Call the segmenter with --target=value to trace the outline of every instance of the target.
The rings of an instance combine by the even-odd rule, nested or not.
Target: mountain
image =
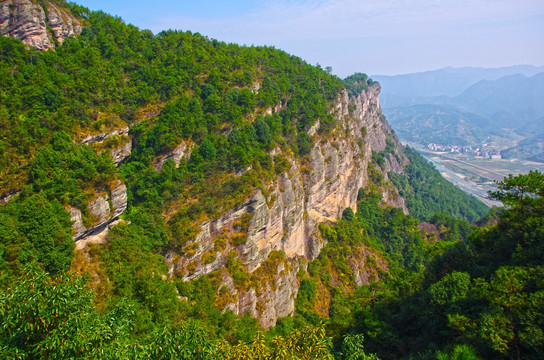
[[[390,109],[387,116],[388,120],[395,131],[401,139],[422,144],[436,143],[439,144],[456,144],[461,146],[465,146],[482,143],[491,135],[507,135],[501,130],[489,119],[470,112],[464,111],[457,107],[450,105],[419,104],[421,105],[415,105]]]
[[[39,2],[31,0],[16,1],[14,0],[7,0],[0,3],[0,34],[3,36],[8,36],[20,39],[24,43],[35,48],[42,50],[52,48],[57,44],[61,44],[67,38],[81,33],[82,27],[82,20],[72,14],[72,12],[63,7],[63,2],[44,2],[43,7]]]
[[[332,358],[332,348],[319,324],[323,318],[343,313],[340,298],[357,287],[376,283],[381,279],[397,279],[400,271],[420,272],[432,256],[450,245],[439,240],[456,241],[471,228],[468,223],[484,215],[489,208],[443,179],[435,168],[412,151],[403,147],[384,117],[379,104],[380,85],[359,73],[343,81],[295,56],[270,47],[247,47],[219,42],[197,33],[170,30],[155,34],[125,23],[120,19],[61,1],[12,0],[11,19],[28,21],[17,13],[23,4],[37,15],[53,4],[78,20],[83,28],[46,51],[9,36],[0,37],[0,195],[0,285],[4,291],[0,298],[2,355],[48,358],[169,358],[174,356],[220,358],[209,354],[244,354],[245,344],[263,340],[263,328],[276,337],[264,347],[301,358]],[[310,281],[318,273],[329,283]],[[319,303],[311,293],[324,295]],[[334,333],[343,337],[340,327]]]
[[[531,161],[540,162],[544,162],[544,134],[542,131],[541,133],[533,136],[528,137],[518,143],[515,147],[511,147],[500,152],[505,159],[519,158],[526,159]]]
[[[460,94],[471,86],[482,80],[488,80],[492,81],[510,75],[520,74],[529,77],[544,72],[544,66],[520,65],[500,68],[478,68],[472,67],[456,68],[448,67],[432,71],[398,75],[373,75],[372,78],[381,83],[383,88],[382,99],[384,108],[401,105],[408,105],[416,103],[422,103],[419,98],[443,96],[454,97]]]
[[[471,78],[461,76],[455,80],[455,92],[448,84],[447,74],[453,74],[455,69],[444,69],[439,71],[385,78],[384,89],[390,82],[394,88],[386,90],[384,113],[388,118],[396,131],[403,140],[414,141],[424,145],[435,143],[446,145],[477,145],[489,138],[500,146],[500,150],[506,150],[507,145],[501,147],[501,143],[509,144],[513,141],[519,141],[522,149],[516,152],[514,147],[506,152],[506,157],[510,157],[515,153],[525,159],[541,158],[536,152],[540,151],[538,147],[528,145],[531,140],[523,142],[526,137],[538,135],[543,132],[544,106],[541,100],[544,95],[544,72],[532,73],[541,69],[537,67],[521,66],[508,68],[477,71],[474,69],[459,71],[460,76],[470,74]],[[420,90],[412,85],[413,93],[409,96],[399,90],[404,83],[409,85],[418,81],[422,81]],[[482,79],[478,81],[476,75],[492,77],[516,71],[532,75],[514,74],[492,79]],[[431,97],[426,89],[437,92]],[[459,91],[455,96],[447,95]],[[394,94],[395,90],[402,95]]]
[[[531,77],[527,77],[519,74],[515,75],[511,75],[492,81],[486,80],[482,80],[466,89],[463,93],[451,99],[450,103],[479,115],[489,117],[498,127],[514,129],[521,131],[530,123],[537,123],[544,115],[544,105],[542,101],[544,97],[544,71]],[[541,121],[540,125],[544,125]]]

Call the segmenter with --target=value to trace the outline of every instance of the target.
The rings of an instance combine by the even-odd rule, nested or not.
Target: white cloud
[[[459,25],[483,22],[511,20],[525,15],[544,12],[544,3],[540,0],[511,1],[503,0],[460,0],[456,1],[446,0],[369,0],[365,1],[349,0],[325,0],[303,1],[272,0],[262,3],[261,7],[252,12],[237,16],[209,19],[204,17],[198,18],[188,18],[181,15],[175,15],[156,19],[152,30],[170,28],[193,28],[228,37],[234,36],[257,40],[261,36],[273,35],[277,37],[286,37],[300,39],[315,39],[353,38],[375,33],[378,29],[382,35],[420,35],[430,30],[439,31]]]

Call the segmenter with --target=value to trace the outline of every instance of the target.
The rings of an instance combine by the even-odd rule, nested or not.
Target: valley
[[[0,271],[0,359],[282,359],[369,360],[542,359],[544,354],[544,179],[544,164],[527,161],[544,155],[544,142],[539,135],[544,112],[538,98],[544,79],[539,68],[521,66],[527,75],[501,80],[505,73],[496,74],[497,83],[476,82],[463,99],[454,96],[468,84],[460,72],[453,75],[457,88],[443,94],[449,101],[401,109],[390,117],[381,106],[388,100],[387,86],[359,71],[342,79],[325,68],[270,45],[248,46],[216,39],[192,30],[146,31],[119,18],[63,0],[0,0]],[[505,137],[514,145],[523,138],[525,149],[507,155],[528,160],[501,160]],[[402,146],[403,128],[419,137],[409,146]],[[532,99],[525,94],[511,96],[513,88],[534,89]],[[511,119],[520,120],[515,137],[506,125]],[[507,97],[493,97],[484,109],[482,91]],[[415,81],[431,92],[420,96],[440,95],[427,82]],[[508,112],[529,103],[531,112]],[[505,105],[497,116],[488,111],[497,104]],[[457,100],[472,104],[472,109],[461,108]]]
[[[405,144],[415,149],[428,160],[432,162],[444,177],[466,192],[476,197],[481,201],[490,206],[501,206],[501,203],[488,198],[488,191],[496,189],[495,181],[501,181],[510,174],[525,174],[532,170],[544,171],[544,163],[535,162],[522,159],[492,159],[455,153],[432,151],[416,143],[405,142]]]

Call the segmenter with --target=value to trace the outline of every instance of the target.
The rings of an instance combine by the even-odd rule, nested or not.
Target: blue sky
[[[344,77],[355,72],[365,72],[371,75],[408,73],[435,69],[447,66],[459,66],[497,67],[521,64],[544,65],[544,0],[290,0],[157,0],[153,1],[133,0],[74,0],[79,4],[94,10],[102,10],[110,14],[119,16],[142,29],[150,29],[155,33],[167,29],[191,30],[223,41],[249,45],[270,45],[298,56],[313,64],[332,67],[335,74]]]

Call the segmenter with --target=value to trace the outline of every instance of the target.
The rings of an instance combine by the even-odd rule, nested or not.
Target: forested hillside
[[[405,337],[392,309],[404,307],[450,270],[437,264],[457,249],[477,245],[500,233],[505,265],[511,265],[506,248],[524,256],[537,253],[538,230],[528,230],[521,246],[510,244],[510,220],[517,207],[502,215],[501,228],[475,229],[468,223],[485,214],[488,208],[454,188],[414,151],[402,147],[381,112],[378,100],[380,86],[361,73],[342,80],[299,58],[270,47],[248,47],[226,44],[195,33],[170,30],[156,34],[125,24],[121,19],[60,1],[28,1],[29,6],[46,6],[53,3],[72,13],[82,24],[81,34],[68,37],[48,51],[38,51],[13,38],[0,37],[0,288],[0,354],[6,358],[288,358],[377,358],[362,347],[384,358],[447,355],[449,339],[456,335],[442,322],[436,324],[437,338],[421,333],[415,342]],[[513,336],[501,334],[499,345],[479,327],[455,343],[472,345],[467,351],[487,357],[531,354],[519,331],[531,331],[535,351],[540,351],[537,331],[541,318],[538,295],[531,304],[522,305],[535,317],[516,321]],[[493,281],[495,269],[479,274],[490,248],[481,244],[481,253],[468,268],[451,267],[452,271],[466,271],[470,285]],[[494,308],[484,293],[476,300],[495,317],[497,331],[512,329],[514,309]],[[541,174],[535,173],[536,185],[529,189],[530,214],[541,212]],[[542,286],[533,275],[540,271],[535,257],[529,265],[524,291],[538,294]],[[484,312],[462,310],[469,323],[483,324]],[[541,227],[541,216],[519,217],[534,229]]]

